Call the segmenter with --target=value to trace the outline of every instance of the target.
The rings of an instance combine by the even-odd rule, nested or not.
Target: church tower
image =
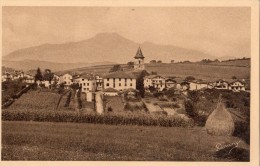
[[[136,54],[134,58],[135,58],[134,67],[135,70],[144,70],[145,69],[144,62],[144,58],[146,57],[144,57],[140,47],[139,47]]]

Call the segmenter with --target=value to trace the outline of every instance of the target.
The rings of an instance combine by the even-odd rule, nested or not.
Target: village
[[[3,44],[1,80],[1,92],[2,146],[1,159],[5,161],[15,160],[48,161],[170,161],[233,162],[252,161],[252,126],[252,118],[255,114],[256,91],[255,86],[255,58],[252,44],[251,25],[252,9],[247,6],[234,8],[222,7],[197,7],[129,6],[108,7],[49,6],[43,7],[37,6],[13,6],[3,7]]]
[[[82,92],[87,94],[92,93],[98,91],[103,91],[105,92],[110,90],[116,93],[110,94],[111,95],[117,95],[118,92],[129,89],[133,89],[136,90],[136,76],[132,73],[140,71],[145,70],[145,58],[140,47],[135,56],[134,69],[126,72],[122,71],[116,71],[112,73],[104,74],[103,76],[92,73],[83,73],[79,74],[71,73],[66,73],[61,75],[53,74],[52,80],[35,80],[35,76],[27,74],[22,71],[15,71],[11,73],[3,71],[2,78],[2,82],[9,80],[23,79],[23,81],[29,84],[37,83],[39,85],[44,85],[44,87],[48,88],[55,84],[59,85],[64,84],[65,88],[69,88],[73,84],[78,84],[82,88]],[[155,74],[151,74],[147,73],[150,74],[143,78],[143,83],[145,90],[149,92],[152,87],[158,91],[162,91],[166,89],[175,88],[181,92],[185,93],[189,90],[193,91],[194,90],[213,89],[218,89],[231,90],[235,92],[245,91],[245,79],[240,79],[242,80],[235,79],[231,82],[226,81],[220,78],[213,82],[209,82],[201,79],[197,80],[191,76],[191,78],[184,79],[180,80],[181,79],[176,80],[170,77],[169,78]],[[86,99],[91,101],[91,97]]]

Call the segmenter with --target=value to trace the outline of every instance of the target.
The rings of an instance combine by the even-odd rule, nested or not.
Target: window
[[[86,89],[89,90],[89,88]]]
[[[87,88],[84,88],[84,92],[86,89]]]
[[[84,81],[84,79],[81,80]]]
[[[109,86],[109,83],[107,83],[106,86]]]
[[[87,86],[89,86],[89,83],[87,83]]]
[[[121,86],[121,83],[119,83],[119,86]]]
[[[119,81],[121,81],[121,78],[119,78]]]
[[[107,78],[107,81],[109,81],[109,78]]]
[[[132,81],[132,78],[129,80]]]
[[[132,86],[132,83],[130,83],[130,86]]]
[[[85,83],[82,84],[85,86]]]

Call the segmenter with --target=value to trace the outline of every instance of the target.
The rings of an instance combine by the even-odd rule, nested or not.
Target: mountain
[[[116,64],[112,62],[107,62],[89,63],[60,63],[44,61],[32,60],[11,61],[4,60],[2,62],[2,66],[9,67],[11,67],[17,70],[22,70],[26,71],[34,69],[36,69],[39,67],[44,70],[45,69],[47,68],[52,70],[53,71],[67,70],[72,69],[86,67],[94,66],[99,65],[101,65]]]
[[[170,45],[160,45],[149,42],[145,42],[141,44],[139,44],[123,37],[115,33],[102,33],[97,35],[90,39],[77,42],[73,42],[60,44],[45,44],[38,46],[20,49],[9,54],[3,57],[4,62],[7,64],[19,65],[18,64],[13,61],[18,61],[22,64],[30,65],[28,60],[33,60],[36,64],[47,65],[47,64],[51,67],[56,65],[61,67],[67,68],[68,63],[70,63],[70,66],[79,65],[76,67],[81,67],[83,65],[95,62],[103,62],[105,61],[119,63],[126,63],[134,60],[133,57],[134,57],[138,47],[141,46],[143,53],[145,57],[145,61],[148,62],[153,59],[157,60],[161,60],[164,62],[170,62],[170,60],[181,61],[187,60],[192,61],[197,61],[203,59],[216,59],[216,57],[210,55],[197,50],[188,49],[174,46]],[[71,63],[78,63],[72,65]],[[20,66],[24,67],[24,65],[20,65]],[[31,66],[35,67],[36,65]]]

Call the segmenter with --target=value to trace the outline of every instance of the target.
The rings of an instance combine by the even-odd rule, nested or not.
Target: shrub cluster
[[[64,107],[69,107],[70,102],[71,100],[72,92],[70,91],[67,97],[66,103],[65,103]]]
[[[53,122],[65,122],[88,123],[102,124],[121,125],[135,125],[152,126],[175,127],[193,127],[194,123],[192,119],[186,120],[182,118],[162,115],[154,115],[145,113],[141,114],[127,113],[113,113],[113,112],[102,114],[98,114],[94,112],[85,113],[64,111],[32,111],[2,110],[2,120],[11,121],[30,121]]]

